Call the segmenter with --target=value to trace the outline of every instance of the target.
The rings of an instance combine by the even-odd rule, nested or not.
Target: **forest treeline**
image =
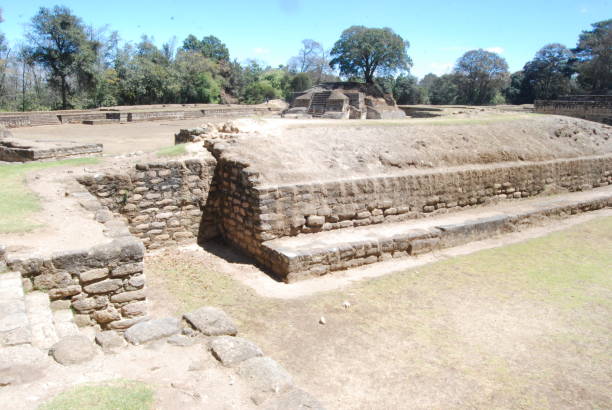
[[[612,88],[612,20],[597,22],[579,36],[576,47],[571,49],[561,44],[546,44],[521,71],[509,74],[507,61],[498,54],[481,49],[468,51],[458,59],[451,73],[439,76],[430,73],[420,80],[410,74],[411,60],[407,53],[409,43],[391,30],[354,26],[346,30],[332,48],[327,50],[319,42],[309,39],[303,40],[301,49],[284,65],[273,68],[255,60],[240,61],[233,59],[226,45],[214,35],[199,37],[190,35],[180,43],[174,39],[158,47],[151,37],[143,36],[138,43],[122,43],[119,33],[87,25],[67,7],[57,6],[50,8],[43,7],[31,18],[23,43],[10,43],[0,31],[0,111],[21,111],[164,103],[239,103],[254,104],[277,98],[289,99],[294,92],[302,91],[320,82],[342,80],[375,82],[395,97],[399,104],[471,104],[530,103],[537,99],[549,99],[571,93],[609,93]],[[375,50],[364,58],[364,50]]]

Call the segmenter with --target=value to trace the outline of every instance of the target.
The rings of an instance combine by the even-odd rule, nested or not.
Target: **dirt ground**
[[[239,129],[251,132],[228,145],[227,156],[235,155],[250,165],[251,169],[260,173],[262,182],[271,184],[329,180],[383,174],[387,175],[422,169],[517,161],[535,161],[612,153],[612,127],[588,121],[566,117],[488,110],[484,109],[460,115],[424,119],[382,120],[291,120],[287,119],[241,120],[236,123]]]
[[[469,249],[450,250],[419,267],[417,262],[408,270],[405,265],[384,266],[385,275],[363,274],[360,282],[339,280],[337,286],[309,293],[288,290],[287,298],[266,297],[246,285],[258,273],[242,257],[212,245],[207,252],[190,249],[160,252],[149,256],[147,280],[150,300],[155,312],[171,311],[205,303],[221,306],[239,320],[241,331],[292,372],[300,385],[323,401],[329,409],[448,408],[610,408],[612,329],[609,319],[611,314],[612,218],[608,210],[596,215],[582,216],[565,224],[566,230],[526,241],[530,233],[513,238],[514,244],[489,249],[494,243],[474,245]],[[548,229],[530,232],[538,237]],[[325,317],[326,325],[320,324],[320,317]],[[474,253],[476,245],[484,249]]]
[[[200,126],[206,122],[219,122],[226,121],[226,119],[201,119],[174,121],[146,122],[139,122],[120,124],[88,125],[78,124],[53,125],[32,127],[14,128],[10,130],[15,137],[32,140],[41,139],[71,141],[90,143],[102,143],[105,155],[118,155],[139,152],[153,152],[166,147],[174,145],[174,134],[182,128],[192,128]]]

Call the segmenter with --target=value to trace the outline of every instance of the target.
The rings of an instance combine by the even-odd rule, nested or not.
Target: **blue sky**
[[[390,27],[411,43],[409,54],[414,61],[413,74],[421,77],[429,72],[441,74],[449,71],[457,58],[470,49],[483,48],[498,52],[508,61],[511,71],[519,70],[545,43],[558,42],[573,48],[580,32],[590,28],[591,23],[612,17],[612,0],[448,0],[438,1],[418,0],[359,0],[345,1],[323,0],[271,0],[251,1],[247,0],[153,1],[130,0],[124,1],[67,0],[59,2],[12,0],[1,5],[5,21],[0,27],[12,44],[22,40],[27,23],[41,6],[50,7],[56,4],[66,5],[86,23],[99,27],[107,25],[110,30],[117,30],[124,41],[136,41],[145,33],[153,36],[159,45],[176,36],[179,45],[190,32],[200,38],[211,33],[227,44],[232,57],[241,60],[255,58],[273,65],[283,64],[300,49],[302,39],[311,38],[330,48],[344,29],[352,25],[364,25],[372,27]]]

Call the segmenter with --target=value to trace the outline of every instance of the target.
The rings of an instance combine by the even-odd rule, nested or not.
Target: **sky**
[[[520,70],[542,46],[555,42],[574,47],[581,31],[590,29],[591,23],[612,18],[612,0],[446,0],[438,1],[418,0],[356,0],[348,1],[326,0],[215,0],[161,1],[123,0],[67,0],[55,2],[24,0],[12,0],[1,5],[4,21],[0,27],[11,44],[22,43],[27,24],[40,7],[51,7],[58,4],[67,6],[87,24],[118,31],[123,41],[137,42],[143,34],[151,35],[159,46],[175,37],[179,46],[187,35],[193,34],[200,38],[211,34],[219,38],[228,46],[232,58],[242,61],[253,58],[275,66],[286,63],[290,57],[297,54],[303,39],[312,39],[322,43],[325,48],[331,48],[343,30],[353,25],[364,25],[370,27],[390,27],[411,44],[408,52],[414,63],[411,73],[420,78],[430,72],[440,75],[449,72],[457,59],[468,50],[481,48],[497,52],[507,60],[511,72]]]

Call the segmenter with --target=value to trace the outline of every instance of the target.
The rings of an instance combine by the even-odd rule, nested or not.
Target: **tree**
[[[324,53],[322,45],[314,40],[306,39],[302,41],[303,46],[298,55],[294,57],[292,57],[288,65],[294,70],[299,73],[304,73],[316,70],[320,64],[321,57]]]
[[[535,99],[555,99],[559,96],[567,93],[570,88],[570,80],[573,73],[572,63],[573,55],[569,49],[562,45],[557,43],[546,45],[537,52],[533,60],[524,65],[523,71],[525,84],[522,84],[523,94],[531,93]]]
[[[591,92],[609,92],[612,88],[612,18],[592,24],[593,29],[590,31],[583,31],[579,37],[577,47],[573,50],[578,61],[579,83],[586,89]]]
[[[429,90],[429,95],[430,103],[436,105],[448,105],[455,104],[458,99],[458,90],[454,76],[450,74],[445,74],[435,79],[432,84]]]
[[[216,61],[224,61],[229,62],[229,52],[225,44],[221,40],[212,35],[204,37],[200,42],[195,36],[190,34],[183,42],[182,50],[187,51],[198,51],[206,57]]]
[[[524,104],[533,103],[534,99],[533,90],[529,82],[525,80],[525,75],[523,71],[518,71],[511,74],[509,84],[503,91],[503,93],[507,101],[512,104]]]
[[[500,92],[505,85],[508,79],[508,66],[506,61],[496,53],[490,52],[482,49],[467,51],[463,56],[458,59],[454,69],[454,73],[459,93],[458,97],[460,103],[477,105],[488,104],[492,102],[496,94]]]
[[[389,28],[369,28],[362,26],[352,26],[344,31],[339,39],[331,50],[332,59],[329,64],[333,68],[338,67],[342,75],[350,77],[355,76],[362,77],[366,83],[373,83],[375,75],[384,76],[407,70],[411,67],[412,62],[407,53],[409,43]]]
[[[295,75],[291,81],[291,90],[294,92],[298,92],[306,90],[312,87],[312,83],[310,77],[305,73],[299,73]]]
[[[27,36],[32,46],[30,53],[32,59],[46,68],[50,71],[50,83],[52,87],[59,88],[61,96],[61,106],[65,109],[69,107],[69,98],[71,91],[69,80],[73,76],[82,78],[88,76],[95,61],[98,44],[88,41],[81,19],[72,14],[71,10],[62,6],[56,6],[52,9],[42,7],[36,15],[32,18],[30,30]]]

